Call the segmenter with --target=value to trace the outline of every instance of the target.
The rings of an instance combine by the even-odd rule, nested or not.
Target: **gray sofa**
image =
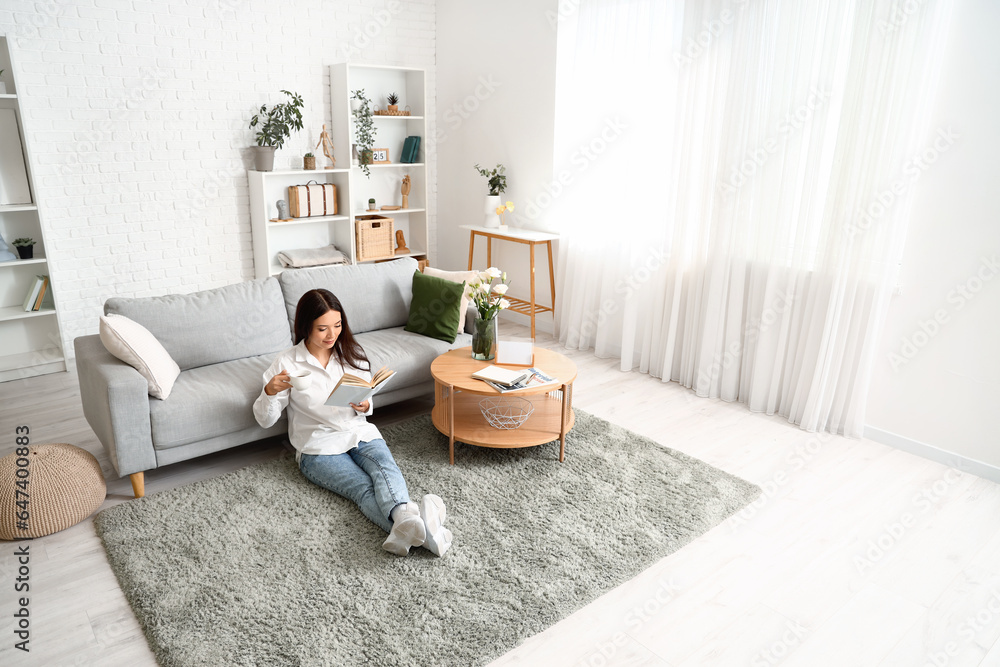
[[[383,263],[284,271],[281,275],[188,294],[143,298],[110,298],[104,305],[105,314],[117,313],[138,322],[152,333],[182,369],[167,400],[150,397],[146,380],[132,367],[108,353],[97,334],[76,338],[74,344],[84,414],[120,476],[130,475],[137,498],[143,495],[143,471],[288,432],[285,416],[268,430],[258,426],[251,407],[262,388],[262,375],[277,354],[291,346],[295,307],[302,294],[313,288],[327,288],[341,300],[351,328],[371,360],[373,371],[385,364],[397,372],[391,388],[377,396],[377,407],[433,392],[430,364],[435,357],[450,349],[471,344],[472,312],[466,318],[466,332],[460,332],[453,344],[403,331],[410,310],[412,276],[418,264],[411,257]]]

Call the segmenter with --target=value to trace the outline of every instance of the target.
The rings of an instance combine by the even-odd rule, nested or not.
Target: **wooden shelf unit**
[[[335,169],[298,170],[286,169],[269,172],[248,171],[255,270],[256,278],[279,274],[284,270],[277,258],[279,252],[290,249],[316,248],[331,244],[347,255],[351,264],[373,262],[402,257],[427,258],[429,243],[426,144],[426,77],[424,69],[339,63],[330,67],[332,122],[327,124],[334,146]],[[370,176],[350,164],[354,124],[351,108],[351,90],[364,89],[368,97],[384,109],[386,95],[395,91],[400,97],[400,109],[409,104],[412,116],[372,116],[376,131],[375,148],[388,148],[391,164],[369,164]],[[305,184],[310,180],[337,185],[338,215],[271,222],[277,215],[276,200],[287,199],[287,186]],[[402,230],[409,253],[358,262],[356,244],[357,217],[370,215],[392,217],[395,231]],[[367,211],[368,198],[376,198],[377,206],[402,204],[400,189],[404,175],[410,175],[411,186],[408,209]],[[422,137],[417,163],[398,163],[405,137],[412,135]],[[317,163],[329,162],[317,152]]]
[[[0,95],[0,109],[13,111],[19,137],[30,201],[0,202],[0,233],[8,244],[18,237],[29,237],[35,240],[32,259],[0,262],[0,382],[30,377],[67,370],[62,339],[58,305],[46,250],[45,229],[38,204],[32,157],[22,114],[15,75],[19,70],[15,63],[8,38],[0,35],[0,69],[6,70],[2,78],[9,92]],[[36,275],[50,275],[50,282],[40,311],[25,312],[22,305]]]

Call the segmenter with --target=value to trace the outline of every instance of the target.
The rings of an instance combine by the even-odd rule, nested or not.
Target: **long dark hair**
[[[370,362],[365,352],[351,331],[346,314],[339,299],[327,289],[314,289],[305,293],[298,302],[294,321],[295,343],[297,344],[308,337],[312,331],[315,320],[334,310],[341,314],[342,329],[333,347],[334,356],[343,367],[348,365],[360,370],[370,370]]]

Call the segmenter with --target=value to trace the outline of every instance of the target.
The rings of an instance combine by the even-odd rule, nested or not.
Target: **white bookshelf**
[[[36,241],[32,259],[0,262],[0,382],[67,370],[63,349],[58,308],[47,255],[44,228],[36,197],[37,191],[33,174],[31,152],[26,136],[10,44],[5,36],[0,36],[0,69],[6,70],[0,79],[6,84],[7,94],[0,94],[0,109],[13,109],[19,136],[30,197],[30,202],[0,202],[0,232],[8,244],[18,237],[31,237]],[[22,305],[36,275],[50,275],[50,282],[41,310],[33,312],[24,312]]]
[[[332,243],[349,257],[352,264],[358,263],[355,230],[358,216],[377,215],[393,218],[394,230],[402,230],[409,252],[385,258],[410,257],[426,259],[429,245],[427,180],[427,166],[424,161],[426,140],[426,79],[424,70],[417,68],[373,66],[341,63],[330,66],[332,122],[328,126],[334,146],[335,169],[258,171],[248,171],[256,278],[280,274],[283,269],[276,255],[283,250],[321,247]],[[393,91],[400,96],[399,109],[410,106],[411,116],[372,116],[376,131],[375,148],[388,148],[391,164],[369,164],[370,176],[366,176],[361,168],[350,166],[354,127],[350,98],[352,90],[362,89],[383,110],[386,106],[385,97]],[[338,215],[295,219],[289,222],[272,222],[277,216],[276,200],[287,200],[288,186],[305,184],[310,180],[337,185]],[[409,208],[393,211],[366,211],[369,198],[375,198],[377,208],[386,205],[400,205],[402,178],[410,175]],[[417,163],[399,163],[405,137],[421,136]],[[321,151],[314,151],[319,166],[329,163]]]

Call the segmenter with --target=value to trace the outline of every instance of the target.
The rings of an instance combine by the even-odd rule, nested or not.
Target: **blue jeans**
[[[354,502],[367,518],[387,532],[391,532],[392,524],[390,514],[393,508],[400,504],[409,502],[407,485],[383,438],[366,441],[346,453],[335,455],[301,455],[299,467],[304,476],[311,482],[336,493]]]

